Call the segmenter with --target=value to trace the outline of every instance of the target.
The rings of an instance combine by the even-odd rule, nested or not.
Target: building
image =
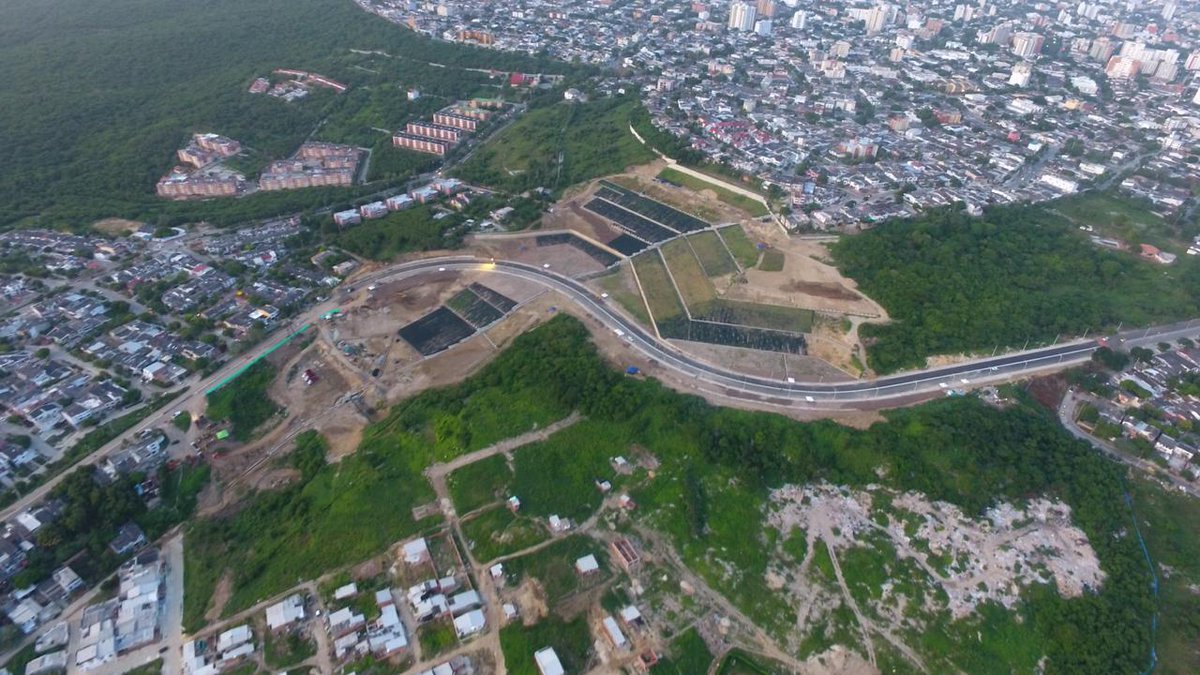
[[[753,30],[757,16],[757,9],[755,5],[739,0],[735,0],[731,6],[730,13],[727,25],[729,29],[746,32]]]
[[[361,206],[359,210],[364,219],[377,219],[385,216],[390,212],[385,202],[381,201],[376,201]]]
[[[866,31],[868,35],[874,35],[883,31],[883,29],[889,25],[895,12],[895,8],[887,4],[881,4],[873,7],[867,11],[864,22]]]
[[[1111,79],[1120,80],[1130,80],[1136,77],[1141,70],[1142,63],[1134,58],[1123,56],[1114,56],[1109,59],[1105,69],[1106,76]]]
[[[1030,58],[1040,54],[1044,41],[1044,37],[1036,33],[1024,32],[1017,32],[1012,37],[1012,53],[1022,58]]]
[[[360,213],[357,209],[345,210],[347,211],[336,212],[333,217],[336,224],[340,226],[356,225],[362,222],[362,217]]]
[[[1023,88],[1028,86],[1033,72],[1033,67],[1031,63],[1023,61],[1014,65],[1012,69],[1008,84],[1012,86]]]
[[[537,651],[534,655],[536,664],[541,675],[564,675],[565,671],[556,653],[552,647],[547,647]]]
[[[453,621],[456,633],[460,639],[463,639],[481,632],[486,626],[486,618],[482,610],[476,609],[456,617]]]
[[[116,555],[126,555],[146,544],[145,535],[141,528],[131,522],[122,526],[119,531],[117,537],[110,542],[109,547]]]
[[[599,571],[599,565],[595,555],[589,554],[576,560],[575,565],[575,569],[578,574],[585,576],[593,574]]]
[[[456,112],[443,111],[435,113],[433,117],[433,124],[460,129],[472,133],[476,131],[481,118],[479,117],[462,114],[466,110],[460,110],[456,109]],[[488,114],[487,110],[479,109],[474,109],[481,114]]]
[[[304,602],[302,596],[295,594],[276,604],[269,606],[266,610],[266,619],[268,627],[271,631],[277,631],[305,618]]]
[[[396,147],[439,156],[444,156],[450,148],[451,144],[447,142],[406,133],[396,133],[393,137],[393,144]]]
[[[627,572],[631,572],[639,566],[641,561],[639,553],[634,545],[627,539],[623,537],[618,537],[610,542],[609,547],[613,555],[613,558],[621,568]]]
[[[406,127],[406,133],[417,136],[421,136],[451,143],[456,143],[460,141],[465,131],[458,127],[443,125],[435,123],[415,122],[409,122]]]
[[[403,544],[402,550],[405,563],[409,565],[419,565],[430,561],[431,559],[427,543],[424,538],[419,538]]]
[[[244,177],[236,175],[209,175],[191,174],[179,171],[174,171],[161,179],[156,185],[156,194],[161,197],[176,199],[185,199],[205,197],[235,196],[244,189],[245,183]]]
[[[387,208],[392,211],[397,211],[404,210],[411,207],[414,203],[414,201],[407,193],[390,197],[385,202]]]

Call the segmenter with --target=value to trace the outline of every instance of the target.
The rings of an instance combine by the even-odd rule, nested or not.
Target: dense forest
[[[371,127],[397,125],[457,96],[499,92],[485,74],[456,70],[456,66],[568,73],[578,67],[542,59],[433,41],[360,10],[349,0],[216,0],[200,3],[165,3],[154,0],[112,0],[101,4],[81,0],[11,0],[0,4],[0,139],[5,161],[0,167],[0,227],[36,218],[40,224],[77,226],[105,216],[181,219],[202,217],[222,222],[308,208],[331,199],[324,191],[298,191],[256,196],[250,199],[171,204],[153,198],[154,183],[172,164],[174,152],[193,131],[223,132],[268,158],[286,156],[327,117],[317,137],[390,150],[385,139],[372,136]],[[352,84],[345,97],[321,90],[297,104],[245,93],[251,80],[278,67],[309,69]],[[408,104],[403,86],[429,91],[429,98]],[[352,53],[350,49],[383,51],[386,55]],[[335,192],[353,198],[354,190]]]
[[[430,525],[411,522],[406,508],[430,495],[419,473],[429,461],[448,459],[580,409],[598,435],[575,450],[602,453],[600,462],[633,442],[662,459],[661,478],[633,495],[655,525],[670,533],[689,564],[701,565],[716,551],[761,549],[764,535],[759,517],[767,489],[783,484],[825,480],[856,487],[878,482],[897,489],[920,491],[978,514],[993,502],[1045,495],[1066,501],[1100,557],[1107,579],[1100,591],[1067,601],[1045,586],[1031,589],[1017,618],[1005,618],[1007,628],[1034,642],[1030,650],[1046,657],[1046,673],[1138,672],[1149,662],[1152,603],[1149,572],[1136,540],[1128,534],[1132,521],[1124,500],[1121,470],[1063,432],[1049,414],[1023,403],[1001,411],[970,398],[949,399],[889,414],[888,420],[862,432],[827,422],[803,424],[779,416],[712,407],[699,398],[671,392],[654,381],[627,378],[600,360],[583,325],[562,315],[518,339],[490,365],[460,385],[426,392],[395,406],[387,416],[367,429],[359,452],[332,468],[306,457],[303,482],[259,498],[235,517],[199,522],[189,537],[189,593],[204,599],[227,563],[235,579],[233,610],[335,566],[383,549],[392,538]],[[931,656],[956,670],[1008,672],[1001,647],[975,644],[977,625],[939,625]],[[761,584],[753,570],[745,570],[737,587],[721,588],[753,616],[744,588]],[[729,518],[731,494],[756,504],[744,518]],[[357,523],[355,513],[372,513],[377,516]],[[205,608],[192,605],[188,616],[199,617]],[[379,519],[380,510],[403,518]]]
[[[871,366],[881,373],[922,366],[928,356],[1047,344],[1057,338],[1100,332],[1124,322],[1126,327],[1173,320],[1200,315],[1200,263],[1186,256],[1168,268],[1140,260],[1134,254],[1111,251],[1091,244],[1062,219],[1039,206],[1010,206],[991,208],[979,219],[950,208],[933,211],[914,219],[892,221],[857,236],[843,238],[830,249],[840,270],[857,281],[861,290],[883,305],[893,321],[889,324],[863,326]]]

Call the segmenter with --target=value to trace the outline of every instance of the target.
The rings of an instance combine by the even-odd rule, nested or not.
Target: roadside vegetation
[[[990,208],[981,219],[948,209],[932,211],[916,219],[889,222],[860,235],[843,238],[830,249],[840,270],[859,283],[859,289],[884,306],[893,321],[885,325],[866,324],[860,331],[867,343],[870,366],[881,373],[922,366],[930,355],[981,352],[1051,343],[1055,338],[1097,333],[1123,323],[1127,327],[1175,320],[1200,314],[1200,262],[1183,255],[1174,266],[1161,266],[1141,260],[1134,254],[1104,250],[1078,235],[1074,227],[1040,206]]]
[[[276,368],[266,359],[261,359],[233,380],[216,391],[209,394],[206,413],[209,419],[216,422],[229,421],[232,427],[232,435],[236,440],[245,441],[251,438],[255,430],[279,410],[279,407],[266,393],[276,376]]]

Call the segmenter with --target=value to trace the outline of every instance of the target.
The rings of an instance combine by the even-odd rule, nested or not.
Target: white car
[[[443,267],[439,267],[438,270],[440,272],[445,272],[447,268]]]

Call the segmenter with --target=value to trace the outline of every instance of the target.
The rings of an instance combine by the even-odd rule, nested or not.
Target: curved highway
[[[476,258],[457,256],[428,259],[403,263],[359,279],[359,284],[409,277],[434,271],[472,271],[516,277],[561,293],[610,329],[623,331],[626,341],[648,358],[683,375],[731,390],[813,407],[851,407],[857,402],[911,397],[915,394],[952,390],[977,384],[983,381],[999,381],[1030,372],[1088,360],[1099,345],[1094,340],[1083,340],[944,367],[909,372],[876,379],[837,383],[823,383],[786,381],[743,374],[690,356],[612,308],[609,303],[583,284],[552,269],[511,261],[482,262]],[[1125,347],[1170,340],[1196,334],[1200,329],[1200,319],[1180,324],[1126,332],[1117,337]]]

